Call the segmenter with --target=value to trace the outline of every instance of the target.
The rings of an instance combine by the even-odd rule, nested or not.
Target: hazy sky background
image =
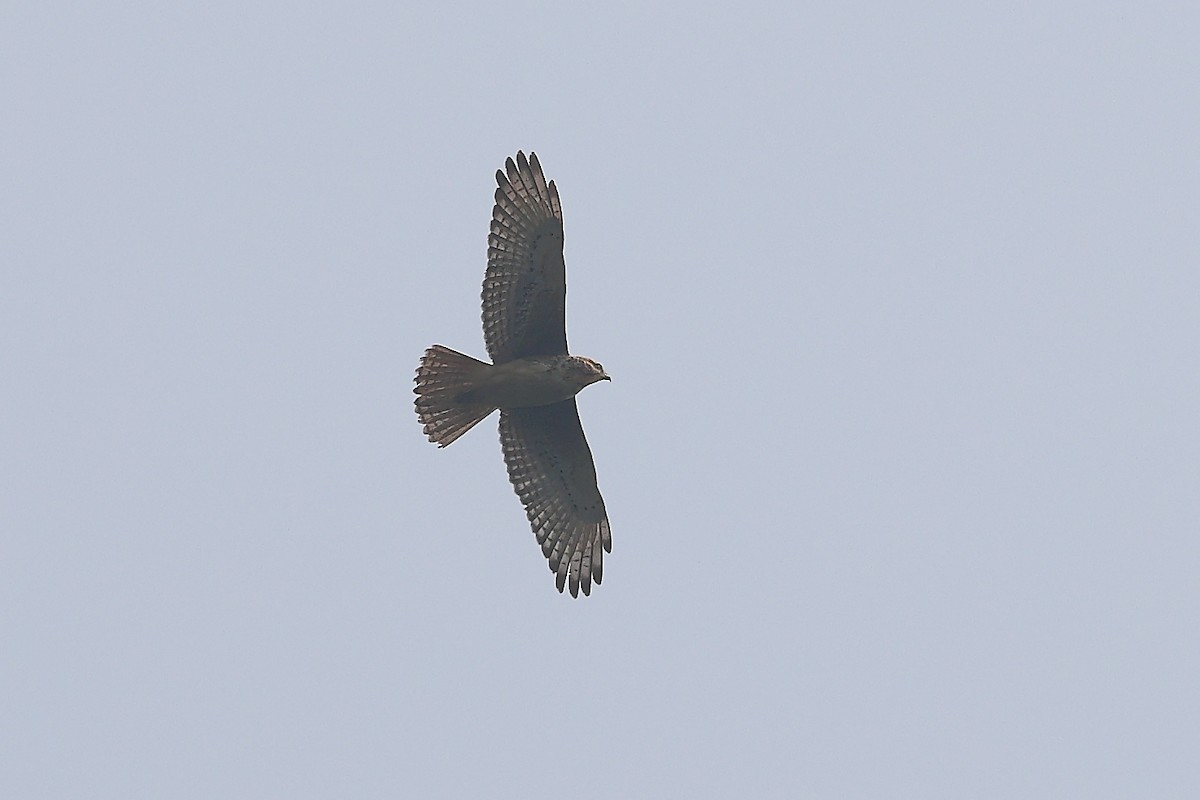
[[[817,3],[738,6],[530,4],[71,3],[9,3],[0,23],[0,349],[0,796],[11,798],[781,797],[910,798],[1200,797],[1200,12],[1190,3]],[[496,169],[518,149],[535,150],[564,198],[571,350],[601,360],[615,380],[585,390],[579,402],[615,533],[603,584],[588,599],[559,596],[506,477],[493,419],[442,452],[424,440],[411,407],[413,369],[431,342],[483,356],[478,304]]]

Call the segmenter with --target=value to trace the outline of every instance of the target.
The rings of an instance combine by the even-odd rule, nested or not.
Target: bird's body
[[[540,406],[568,400],[592,382],[609,379],[601,370],[597,372],[595,362],[575,356],[534,356],[493,365],[483,371],[476,385],[460,397],[460,401],[489,404],[501,409]]]
[[[489,239],[488,267],[482,292],[484,333],[492,365],[437,344],[427,349],[416,374],[416,410],[428,438],[443,448],[499,408],[501,441],[510,478],[561,591],[569,584],[572,597],[601,581],[603,552],[611,551],[611,534],[590,451],[580,425],[574,396],[589,384],[609,378],[597,361],[567,354],[565,326],[565,273],[561,208],[555,183],[546,182],[536,156],[519,153],[497,175],[498,186]]]

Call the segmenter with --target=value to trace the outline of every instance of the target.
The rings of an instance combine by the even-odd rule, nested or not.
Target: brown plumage
[[[496,177],[498,185],[489,236],[488,265],[482,290],[482,316],[485,341],[492,365],[437,344],[426,350],[416,375],[416,411],[429,440],[445,447],[495,410],[500,409],[500,436],[508,473],[560,590],[587,594],[602,580],[604,552],[611,552],[611,534],[590,451],[581,426],[574,397],[584,386],[609,378],[598,362],[568,354],[565,329],[565,272],[561,205],[555,183],[546,181],[536,155],[519,152]]]

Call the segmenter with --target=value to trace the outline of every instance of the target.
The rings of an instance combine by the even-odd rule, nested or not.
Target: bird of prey
[[[444,448],[498,408],[500,437],[508,474],[561,592],[569,585],[571,596],[590,595],[592,583],[601,584],[603,552],[611,552],[610,529],[591,454],[578,415],[575,395],[589,384],[610,379],[598,362],[568,353],[565,328],[565,265],[563,255],[563,223],[558,191],[553,181],[547,182],[536,155],[519,152],[496,175],[497,187],[488,242],[488,263],[482,289],[483,332],[491,365],[437,344],[427,349],[416,372],[415,409],[429,440]]]

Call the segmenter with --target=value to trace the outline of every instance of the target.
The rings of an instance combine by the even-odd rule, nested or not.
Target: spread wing
[[[517,152],[516,161],[507,158],[506,170],[497,172],[497,188],[489,237],[488,264],[482,290],[482,318],[487,351],[496,364],[527,356],[566,354],[565,309],[565,266],[563,258],[563,231],[561,207],[556,187],[552,181],[547,184],[535,153],[527,160],[523,152]]]
[[[601,584],[603,552],[611,552],[611,535],[603,501],[598,488],[593,460],[579,419],[575,399],[550,405],[502,410],[499,424],[502,447],[510,479],[525,508],[533,530],[552,571],[556,573],[556,586],[561,593],[568,578],[571,595],[576,598],[581,585],[585,595],[590,594],[592,582]]]

